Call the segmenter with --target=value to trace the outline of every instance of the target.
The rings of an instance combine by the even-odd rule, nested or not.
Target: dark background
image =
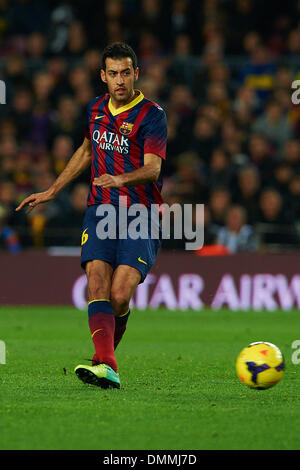
[[[164,108],[168,118],[168,148],[164,179],[163,195],[166,203],[205,203],[205,244],[214,252],[215,245],[225,246],[229,253],[247,251],[299,251],[300,197],[300,108],[291,101],[293,81],[300,78],[300,1],[212,0],[146,0],[72,1],[0,0],[0,72],[6,86],[6,105],[0,105],[0,245],[2,249],[16,254],[32,247],[39,249],[55,246],[79,246],[82,219],[86,206],[89,178],[88,171],[50,203],[39,207],[28,216],[23,212],[16,214],[13,209],[26,195],[47,189],[63,169],[74,151],[83,141],[86,107],[89,101],[104,91],[99,75],[102,49],[109,43],[126,40],[137,52],[141,73],[137,88]],[[184,240],[164,241],[163,250],[184,250]]]

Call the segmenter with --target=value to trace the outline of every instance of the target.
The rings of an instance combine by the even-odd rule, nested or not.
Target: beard
[[[123,91],[122,92],[114,91],[111,94],[116,102],[122,103],[122,102],[126,103],[132,97],[134,93],[133,90],[129,90],[125,88],[121,90]]]

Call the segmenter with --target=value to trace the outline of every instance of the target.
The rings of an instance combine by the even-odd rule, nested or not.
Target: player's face
[[[101,77],[103,81],[107,84],[109,93],[115,102],[121,104],[125,104],[133,97],[134,91],[134,84],[138,77],[138,68],[134,71],[131,58],[126,58],[118,59],[106,58],[106,70],[101,69]]]

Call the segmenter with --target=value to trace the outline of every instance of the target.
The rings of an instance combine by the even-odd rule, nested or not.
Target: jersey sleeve
[[[89,126],[89,120],[90,110],[90,106],[88,106],[86,113],[85,124],[84,131],[84,135],[87,139],[91,140],[91,138]]]
[[[167,135],[167,125],[166,114],[162,108],[155,104],[150,109],[145,119],[145,123],[142,131],[144,142],[144,154],[151,153],[160,156],[164,161],[166,157]]]
[[[85,138],[89,139],[90,141],[91,139],[90,132],[88,126],[85,126],[84,133]]]
[[[98,106],[101,105],[102,101],[109,97],[109,96],[110,95],[106,94],[105,95],[101,95],[96,97],[87,105],[85,121],[84,134],[85,138],[91,140],[90,125],[90,120],[91,120],[94,107],[94,105]]]

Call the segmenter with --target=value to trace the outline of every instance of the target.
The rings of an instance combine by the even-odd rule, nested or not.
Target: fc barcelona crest
[[[134,124],[124,121],[120,127],[119,130],[120,133],[124,135],[128,135],[132,132],[134,125]]]

